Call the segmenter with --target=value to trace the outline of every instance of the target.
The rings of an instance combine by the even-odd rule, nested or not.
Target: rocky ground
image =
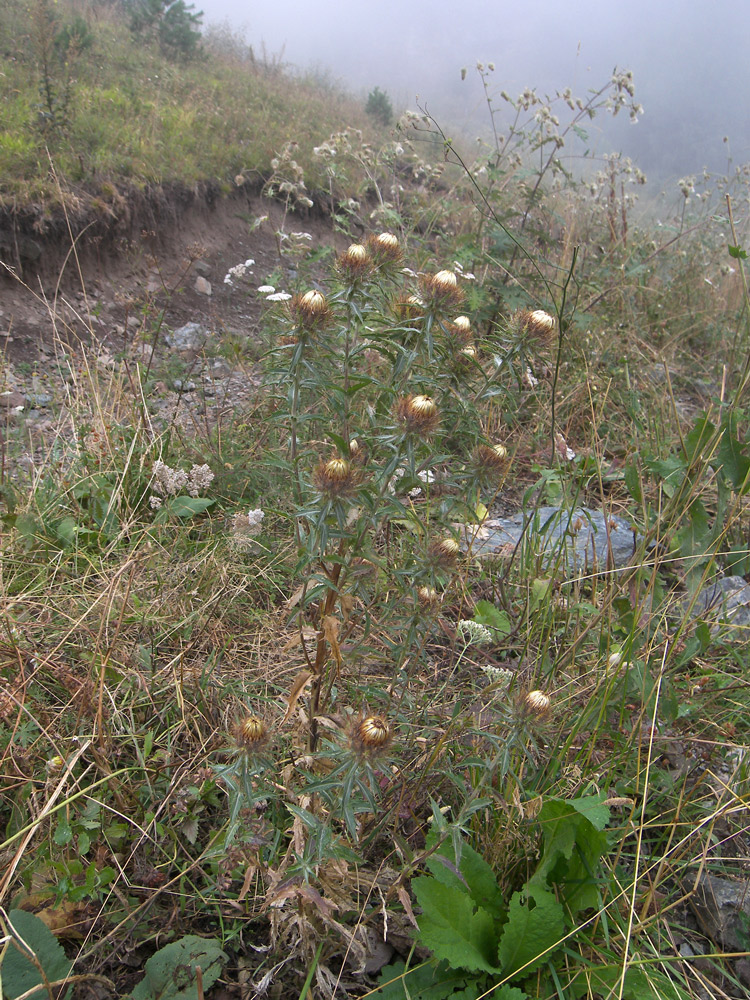
[[[235,408],[254,394],[257,383],[254,360],[261,352],[260,318],[268,303],[257,289],[267,284],[282,292],[294,276],[299,255],[288,251],[295,238],[279,243],[278,230],[295,235],[302,254],[330,246],[341,248],[348,241],[324,217],[284,217],[283,208],[257,196],[208,202],[197,200],[164,224],[125,233],[115,229],[110,238],[55,246],[46,241],[37,259],[21,268],[11,252],[0,253],[0,348],[3,363],[0,384],[0,418],[7,433],[22,428],[34,436],[52,429],[82,370],[92,362],[104,371],[126,358],[141,361],[155,377],[149,405],[155,414],[180,411],[184,420],[217,416],[223,407]],[[254,263],[230,284],[224,280],[230,269],[251,259]]]

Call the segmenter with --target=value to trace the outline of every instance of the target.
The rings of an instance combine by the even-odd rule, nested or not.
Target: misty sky
[[[298,67],[322,70],[363,96],[376,85],[388,91],[398,108],[414,107],[416,95],[449,130],[464,122],[467,133],[478,131],[485,119],[479,80],[473,68],[478,60],[495,63],[494,85],[515,95],[528,85],[547,92],[570,86],[578,97],[606,81],[615,66],[633,70],[637,97],[646,113],[635,127],[624,122],[597,142],[599,153],[618,148],[653,174],[676,175],[700,172],[704,165],[724,173],[727,163],[726,135],[734,164],[750,161],[750,0],[528,0],[465,0],[461,2],[401,0],[276,0],[265,4],[243,0],[195,0],[206,24],[228,22],[259,53],[264,42],[267,51]],[[469,68],[466,82],[460,83],[461,67]]]

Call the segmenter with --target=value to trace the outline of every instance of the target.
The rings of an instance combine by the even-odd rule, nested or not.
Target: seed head
[[[375,236],[370,236],[367,241],[367,247],[375,263],[379,265],[400,263],[403,256],[399,241],[395,235],[386,232]]]
[[[538,719],[542,719],[549,713],[551,706],[551,700],[549,696],[538,688],[527,693],[523,700],[523,707],[528,714]]]
[[[439,413],[437,405],[431,397],[424,395],[409,395],[398,400],[396,408],[396,414],[399,421],[404,424],[408,432],[427,436],[437,428],[439,421]]]
[[[544,310],[536,310],[532,311],[521,311],[516,316],[517,331],[528,339],[536,341],[545,346],[552,342],[555,333],[556,323],[555,318]]]
[[[421,288],[426,299],[443,306],[458,305],[463,298],[461,290],[458,286],[457,276],[454,272],[447,270],[440,270],[436,274],[424,276],[421,280]]]
[[[373,754],[384,750],[389,744],[392,738],[390,725],[382,716],[372,715],[364,718],[355,725],[351,733],[351,743],[356,752]]]
[[[256,751],[260,749],[267,740],[267,728],[263,720],[256,716],[250,715],[238,723],[235,728],[234,735],[237,743],[240,748],[249,751]]]
[[[405,325],[417,326],[417,321],[423,317],[425,312],[425,303],[419,296],[413,295],[409,295],[400,297],[394,301],[393,306],[394,311],[399,321]]]
[[[320,463],[316,469],[313,477],[315,485],[321,494],[331,499],[344,498],[353,494],[360,480],[360,477],[350,461],[340,457],[335,457]]]
[[[455,563],[460,553],[460,547],[458,542],[452,537],[447,537],[433,541],[430,546],[428,554],[431,561],[436,565],[444,567],[450,567]]]
[[[337,265],[338,269],[344,276],[350,280],[363,277],[372,269],[373,263],[365,246],[361,244],[351,244],[344,253],[340,255],[337,261]]]
[[[483,475],[488,476],[495,476],[500,474],[507,468],[509,461],[508,449],[503,444],[497,444],[493,446],[483,445],[478,446],[474,453],[474,463],[478,472]]]
[[[440,603],[440,596],[435,588],[428,586],[420,586],[417,591],[417,597],[419,605],[425,608],[436,608]]]
[[[471,323],[468,317],[462,315],[455,318],[448,328],[451,335],[459,345],[468,345],[471,343],[472,335]]]
[[[300,296],[296,296],[291,300],[290,307],[293,316],[301,325],[308,328],[324,324],[330,318],[331,309],[324,295],[316,290],[311,290]]]

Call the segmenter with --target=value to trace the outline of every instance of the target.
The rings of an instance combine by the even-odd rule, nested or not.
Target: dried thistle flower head
[[[497,444],[493,446],[483,445],[478,446],[474,453],[474,463],[478,472],[482,475],[492,476],[500,474],[507,469],[509,461],[509,456],[507,448],[501,444]]]
[[[438,566],[449,567],[455,563],[460,553],[460,547],[458,542],[452,537],[446,537],[435,541],[430,545],[429,552],[429,557],[432,562]]]
[[[468,317],[462,315],[455,318],[448,328],[449,332],[456,343],[460,345],[467,345],[471,344],[472,338],[472,330],[470,321]]]
[[[238,746],[242,749],[248,751],[256,751],[260,749],[267,740],[267,728],[263,720],[256,716],[250,715],[241,720],[235,727],[234,732],[234,736]]]
[[[320,463],[316,469],[313,477],[315,485],[321,494],[331,499],[337,499],[352,496],[360,480],[359,474],[350,461],[340,457],[334,457]]]
[[[426,299],[443,306],[457,305],[461,302],[463,297],[455,272],[447,270],[441,270],[433,275],[424,276],[421,280],[421,288]]]
[[[294,296],[290,303],[290,307],[293,317],[304,327],[311,327],[324,324],[330,318],[331,310],[325,296],[319,290],[309,290],[302,295]]]
[[[400,398],[397,403],[396,410],[397,418],[406,428],[410,432],[422,435],[429,435],[437,428],[439,421],[439,410],[433,399],[429,396],[418,394]]]
[[[398,318],[403,321],[413,320],[421,318],[424,314],[425,310],[425,302],[419,297],[413,294],[407,296],[401,297],[394,302],[394,310]]]
[[[375,262],[380,265],[385,264],[393,264],[400,263],[403,256],[400,244],[398,238],[391,233],[383,232],[376,236],[370,236],[367,242],[367,246],[370,253]]]
[[[472,344],[468,344],[460,350],[456,358],[456,362],[467,368],[473,363],[478,361],[478,353],[476,347]]]
[[[526,694],[523,700],[523,707],[528,714],[533,716],[538,719],[544,718],[549,712],[551,708],[551,699],[547,694],[538,689],[534,689]]]
[[[440,603],[440,596],[434,587],[426,586],[420,586],[417,591],[417,597],[419,605],[426,608],[436,608]]]
[[[362,277],[370,271],[373,265],[372,260],[365,246],[361,244],[351,244],[344,253],[339,256],[337,262],[337,266],[340,273],[351,280]]]
[[[385,750],[390,743],[392,737],[390,724],[381,716],[374,715],[363,718],[355,725],[351,732],[351,745],[357,752],[373,754]]]
[[[531,311],[521,311],[516,316],[516,323],[519,333],[532,340],[537,341],[542,345],[548,345],[554,338],[557,319],[542,309]]]

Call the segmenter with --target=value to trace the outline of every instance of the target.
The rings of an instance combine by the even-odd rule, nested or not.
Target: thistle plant
[[[400,663],[424,648],[424,611],[439,608],[442,596],[451,591],[460,549],[450,525],[475,508],[482,493],[490,498],[510,463],[505,445],[490,441],[479,414],[484,395],[498,382],[494,368],[462,353],[471,342],[471,319],[457,312],[463,300],[462,277],[453,270],[438,268],[418,274],[404,267],[404,249],[395,234],[382,233],[350,247],[335,261],[329,290],[310,289],[290,300],[270,359],[269,380],[283,391],[276,414],[298,505],[293,518],[304,586],[297,613],[316,624],[317,640],[307,662],[310,671],[309,746],[314,749],[318,741],[317,717],[330,709],[337,678],[361,647],[361,621],[352,611],[359,601],[362,559],[374,568],[380,579],[380,625],[391,635]]]

